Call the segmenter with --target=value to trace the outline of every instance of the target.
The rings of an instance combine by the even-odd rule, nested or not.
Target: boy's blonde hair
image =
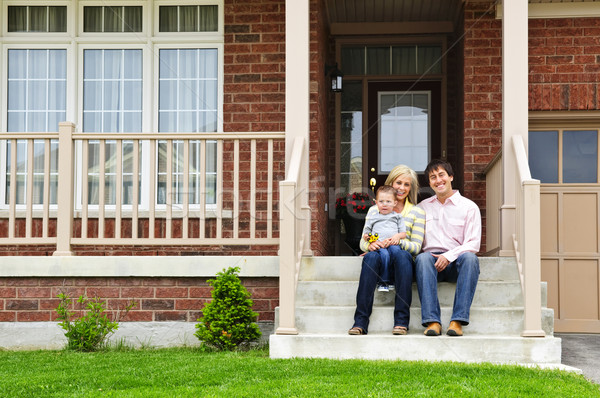
[[[391,170],[384,184],[391,186],[396,179],[401,176],[408,176],[411,180],[411,187],[407,199],[411,204],[417,204],[417,198],[419,187],[419,185],[416,172],[409,167],[405,165],[398,165]]]
[[[395,201],[397,201],[396,197],[397,195],[396,190],[390,185],[383,185],[378,188],[376,192],[376,198],[378,198],[380,193],[385,194],[391,194],[394,198]]]

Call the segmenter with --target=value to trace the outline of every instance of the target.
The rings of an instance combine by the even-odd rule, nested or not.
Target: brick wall
[[[88,297],[97,296],[107,301],[108,308],[114,310],[121,308],[132,299],[137,305],[122,321],[171,321],[194,322],[200,317],[205,304],[211,300],[212,287],[207,284],[207,278],[137,278],[0,278],[0,322],[55,321],[57,316],[55,310],[58,304],[57,294],[62,292],[70,294],[74,298],[85,293]],[[278,278],[240,278],[250,293],[253,301],[253,310],[259,314],[258,321],[274,321],[274,308],[278,305]]]
[[[599,110],[600,34],[600,18],[571,18],[569,19],[537,19],[529,21],[529,110]]]
[[[484,225],[481,252],[485,252],[485,201],[486,189],[484,169],[502,147],[502,63],[501,59],[502,47],[502,21],[495,19],[493,3],[467,2],[465,5],[464,34],[464,118],[463,125],[464,195],[477,203],[481,210]]]

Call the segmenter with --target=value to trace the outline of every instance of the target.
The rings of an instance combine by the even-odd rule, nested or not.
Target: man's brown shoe
[[[463,335],[462,328],[462,324],[458,321],[451,321],[447,331],[447,335],[452,336],[461,336]]]
[[[425,336],[437,336],[441,335],[441,324],[437,322],[430,322],[424,332]]]

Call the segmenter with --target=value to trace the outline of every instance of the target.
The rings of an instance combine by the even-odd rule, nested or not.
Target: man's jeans
[[[413,262],[411,254],[397,246],[391,246],[387,248],[390,258],[390,276],[395,286],[394,326],[402,326],[408,328],[410,315],[410,307],[412,300]],[[356,300],[357,306],[354,317],[354,327],[361,327],[366,333],[368,330],[369,320],[372,310],[375,290],[378,279],[382,276],[381,257],[380,250],[369,252],[363,257],[362,266]]]
[[[416,257],[415,274],[421,305],[422,325],[426,326],[433,321],[441,324],[440,307],[437,289],[438,282],[456,282],[453,310],[451,321],[457,321],[466,326],[469,322],[470,309],[475,292],[480,271],[478,257],[473,253],[468,252],[460,255],[455,261],[450,263],[443,271],[438,272],[434,265],[437,259],[430,253],[421,253]]]

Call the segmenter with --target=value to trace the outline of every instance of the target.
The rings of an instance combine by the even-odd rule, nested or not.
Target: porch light
[[[334,66],[329,65],[325,65],[325,75],[330,77],[331,84],[330,87],[332,92],[341,92],[342,90],[343,73],[339,70],[336,63]]]

